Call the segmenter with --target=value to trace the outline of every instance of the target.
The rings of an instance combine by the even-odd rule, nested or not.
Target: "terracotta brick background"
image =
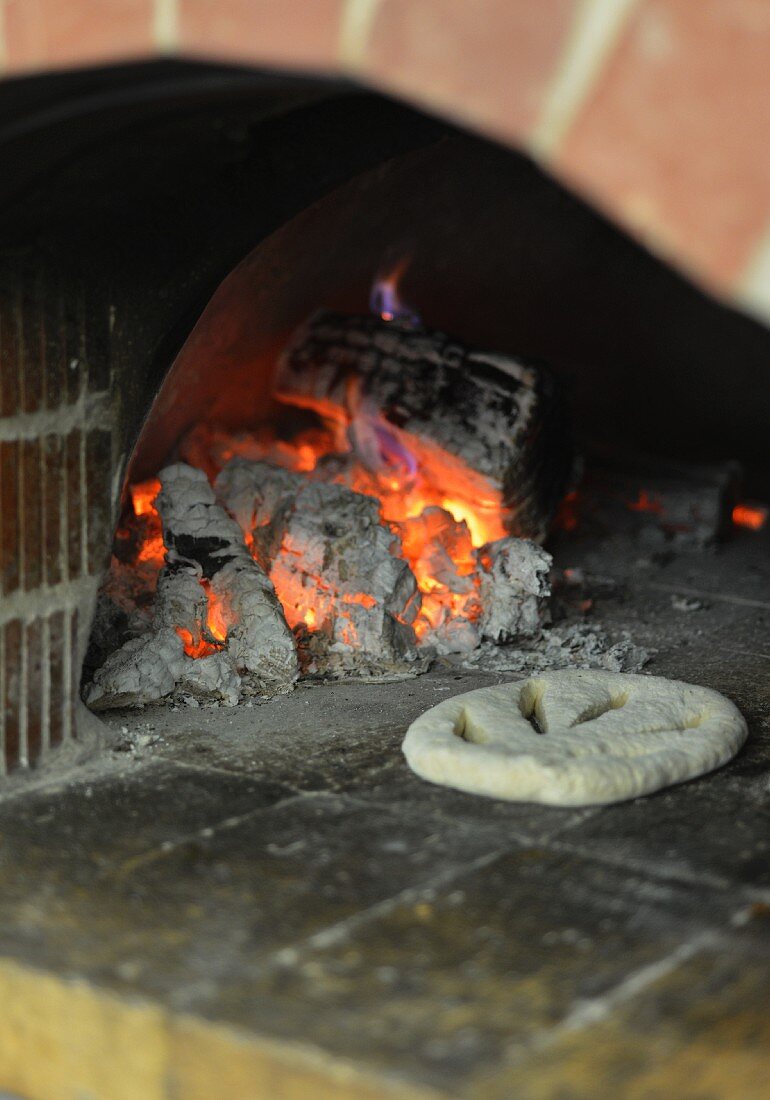
[[[766,0],[65,0],[0,0],[1,56],[6,74],[164,53],[349,74],[502,139],[522,145],[589,196],[637,236],[709,286],[770,318],[770,3]]]

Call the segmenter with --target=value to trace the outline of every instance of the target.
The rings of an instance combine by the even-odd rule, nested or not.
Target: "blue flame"
[[[417,475],[417,462],[414,455],[402,444],[395,434],[384,423],[378,422],[374,428],[382,462],[385,467],[392,470],[402,472],[407,478],[412,479]]]
[[[418,313],[402,300],[398,292],[398,283],[405,269],[406,265],[403,261],[387,273],[379,276],[374,281],[370,296],[370,308],[372,312],[378,315],[385,321],[396,321],[403,324],[408,324],[416,327],[421,325],[421,319]]]

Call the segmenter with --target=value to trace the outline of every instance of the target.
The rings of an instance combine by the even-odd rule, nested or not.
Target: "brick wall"
[[[765,0],[67,0],[0,0],[3,66],[7,74],[171,53],[329,72],[346,72],[510,142],[518,142],[599,204],[638,237],[711,288],[769,318],[770,307],[770,115],[765,106],[770,80],[770,4]]]
[[[108,314],[94,310],[95,323],[91,325],[82,293],[38,268],[13,265],[3,271],[0,286],[0,587],[0,772],[36,762],[46,751],[73,737],[80,667],[96,586],[111,528],[112,435],[110,431],[108,334],[102,330]]]

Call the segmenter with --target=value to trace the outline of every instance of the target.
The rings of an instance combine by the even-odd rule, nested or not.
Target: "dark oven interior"
[[[151,482],[196,430],[207,429],[229,439],[270,435],[284,442],[321,426],[316,407],[276,400],[276,365],[297,327],[320,308],[345,316],[371,317],[371,288],[397,279],[399,298],[420,315],[419,329],[447,334],[461,346],[541,364],[561,396],[538,462],[559,454],[542,523],[513,532],[544,537],[560,571],[562,615],[585,616],[601,604],[601,586],[637,558],[655,573],[683,553],[671,596],[685,590],[698,570],[735,570],[753,568],[753,526],[761,526],[768,478],[764,429],[770,414],[766,369],[770,336],[762,326],[714,301],[648,253],[523,156],[357,87],[203,66],[166,63],[20,80],[1,89],[0,134],[9,167],[0,184],[3,215],[0,316],[3,598],[0,661],[3,760],[8,773],[34,764],[92,728],[80,699],[82,662],[88,680],[105,654],[91,635],[100,584],[127,518],[138,515],[130,487]],[[609,620],[620,631],[624,612],[608,610]],[[562,454],[570,437],[577,463]],[[625,615],[638,626],[638,608]]]

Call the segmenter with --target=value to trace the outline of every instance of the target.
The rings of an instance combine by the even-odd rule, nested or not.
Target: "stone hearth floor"
[[[480,799],[426,784],[408,772],[399,750],[405,727],[423,709],[454,694],[513,677],[439,669],[411,683],[301,687],[293,695],[256,708],[150,711],[108,716],[117,747],[66,781],[42,774],[34,787],[0,799],[0,1087],[35,1100],[217,1100],[458,1096],[478,1100],[651,1100],[765,1097],[770,1045],[770,564],[767,538],[743,535],[717,553],[625,561],[626,585],[596,604],[595,620],[659,651],[647,671],[710,685],[732,697],[750,720],[751,738],[735,762],[708,777],[617,807],[563,810]],[[618,558],[572,548],[560,559],[607,573]],[[677,594],[701,600],[698,611],[675,610]]]

